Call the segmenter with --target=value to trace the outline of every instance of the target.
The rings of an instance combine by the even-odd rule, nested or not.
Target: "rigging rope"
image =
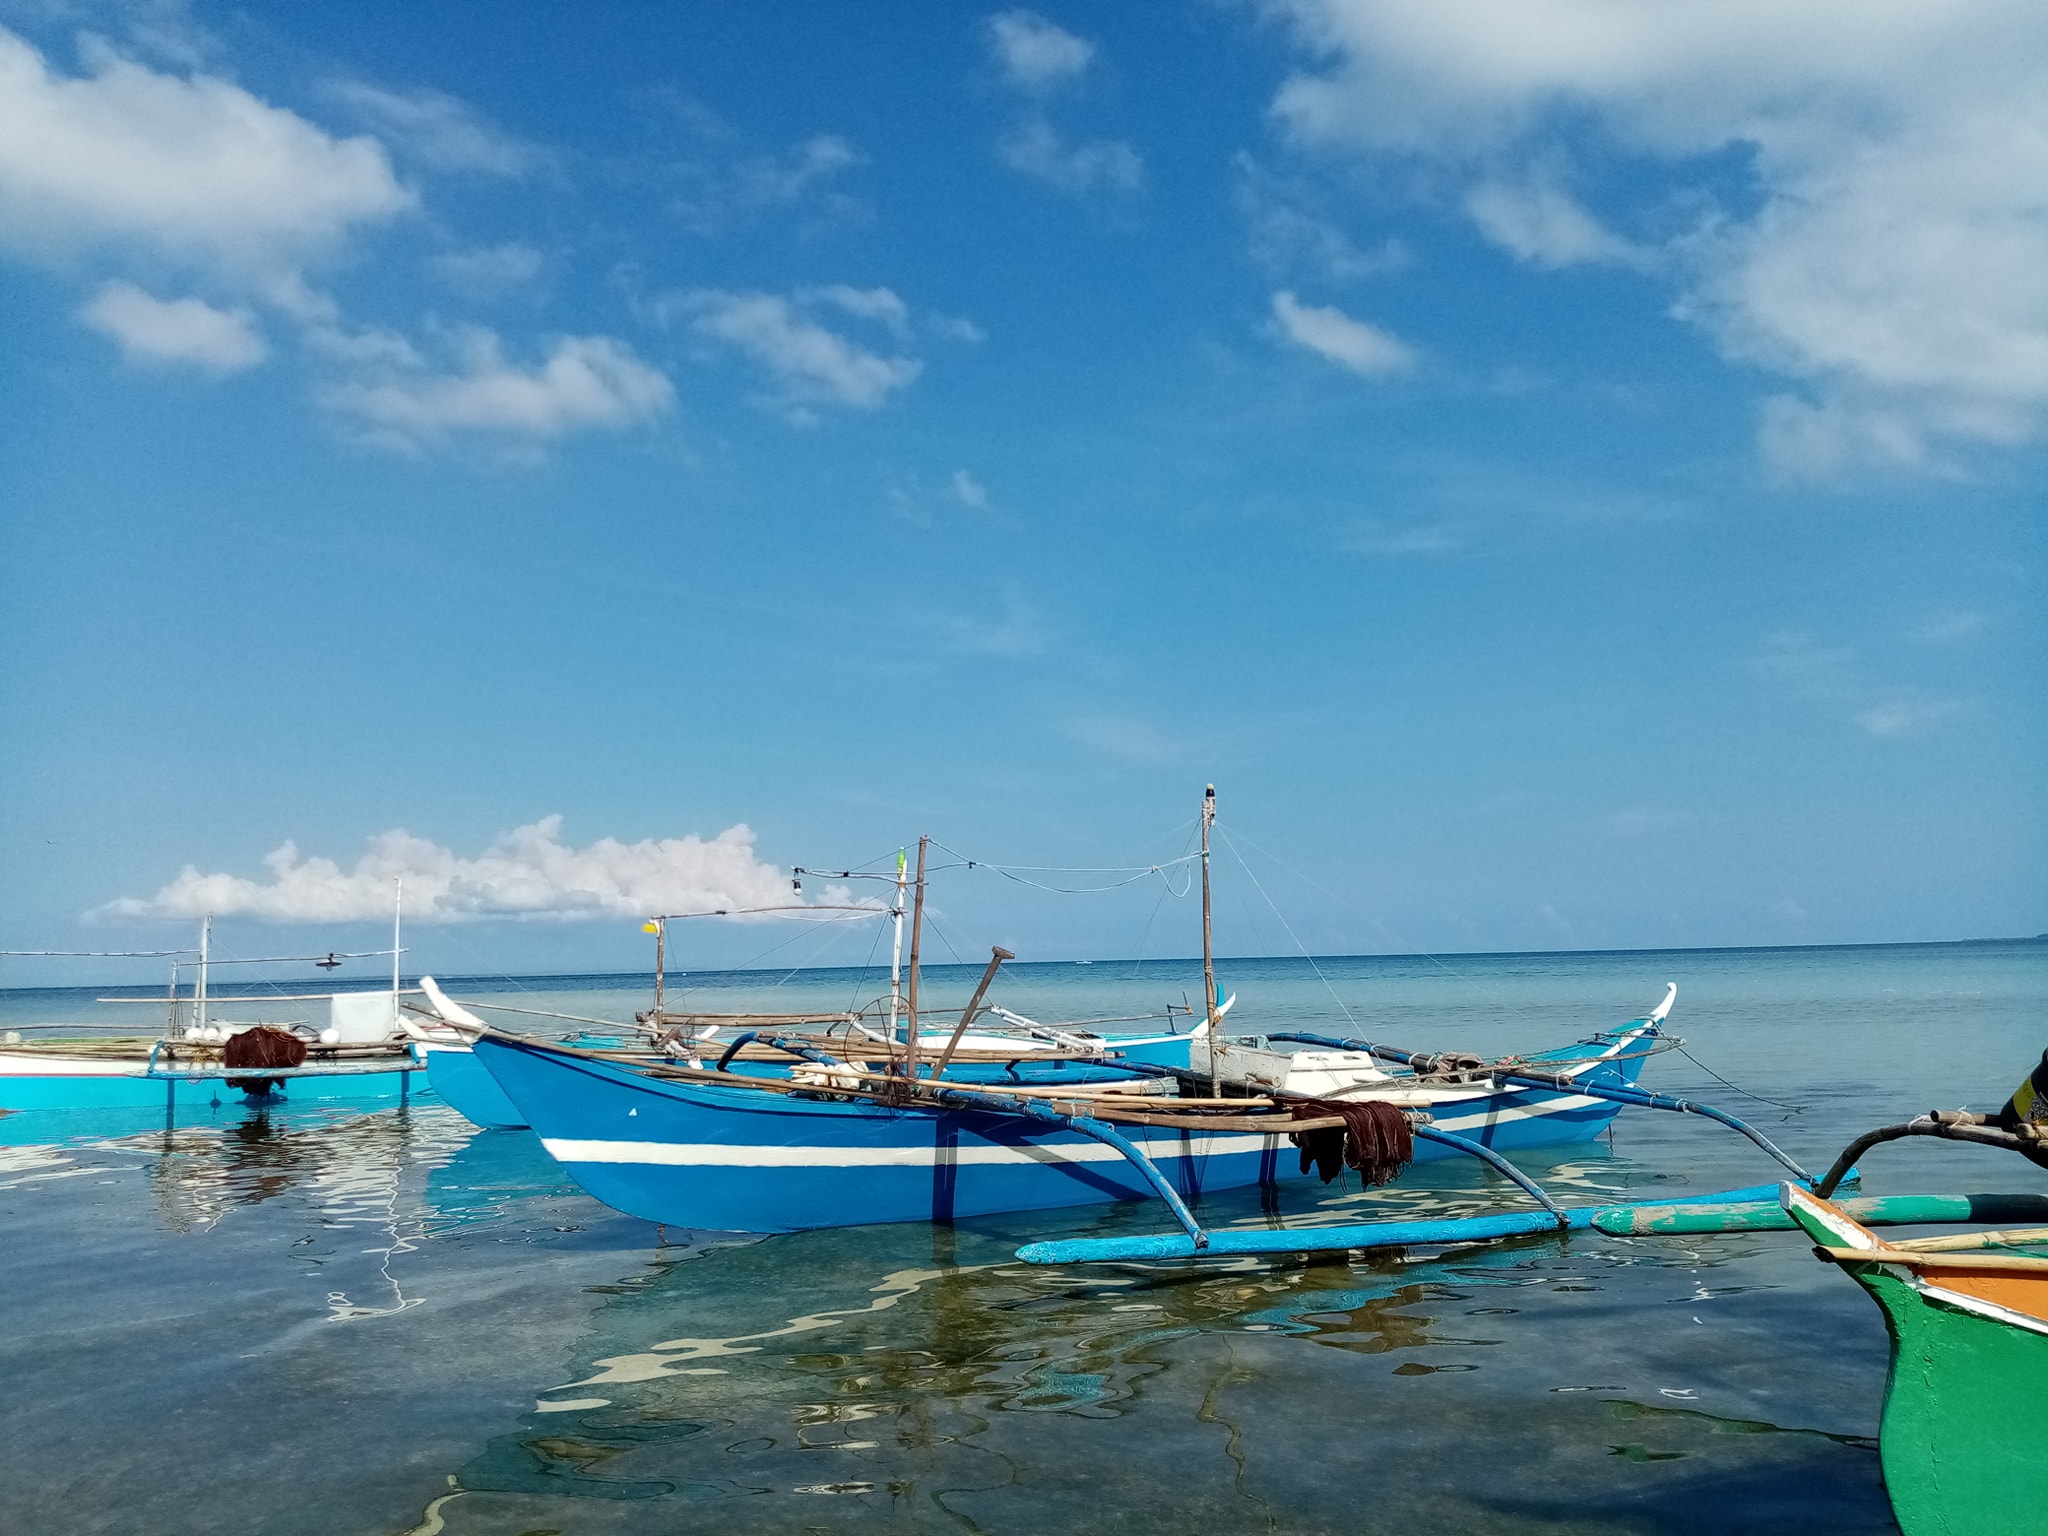
[[[1242,856],[1229,834],[1218,824],[1216,828],[1218,835],[1229,849],[1250,880],[1309,964],[1353,1029],[1359,1028],[1357,1021],[1316,961],[1299,939],[1286,919]]]
[[[1171,868],[1192,864],[1199,857],[1188,855],[1148,866],[1038,866],[1008,865],[970,858],[933,838],[933,845],[961,860],[960,864],[943,866],[939,869],[987,868],[1017,883],[1054,894],[1095,894],[1123,888],[1156,875],[1171,889]],[[1069,888],[1032,880],[1019,871],[1030,873],[1123,874],[1128,878],[1097,886]],[[1192,889],[1193,873],[1190,869],[1181,890],[1173,893],[1179,898]]]

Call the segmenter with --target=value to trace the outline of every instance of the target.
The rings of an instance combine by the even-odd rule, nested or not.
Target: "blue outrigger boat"
[[[735,1037],[715,1066],[648,1060],[481,1031],[472,1048],[512,1104],[581,1187],[617,1209],[655,1221],[694,1228],[757,1232],[966,1217],[1157,1196],[1166,1201],[1195,1251],[1208,1245],[1187,1204],[1206,1194],[1334,1171],[1327,1135],[1376,1183],[1411,1159],[1461,1154],[1483,1159],[1555,1212],[1556,1206],[1501,1153],[1592,1139],[1625,1104],[1695,1109],[1636,1088],[1644,1058],[1671,1043],[1660,1034],[1677,992],[1632,1024],[1555,1050],[1493,1062],[1296,1033],[1224,1041],[1209,936],[1208,833],[1215,811],[1211,786],[1202,811],[1204,1020],[1190,1033],[1155,1042],[1112,1042],[1065,1060],[1024,1055],[951,1077],[952,1045],[934,1062],[919,1060],[915,1002],[901,1052],[880,1063],[808,1040],[751,1032]],[[789,1065],[771,1077],[727,1071],[739,1050],[779,1051]],[[978,991],[953,1034],[956,1045],[982,998]]]
[[[791,1044],[816,1064],[779,1080],[647,1063],[487,1032],[475,1040],[474,1051],[548,1149],[583,1188],[612,1207],[653,1221],[704,1229],[769,1233],[839,1225],[938,1220],[1166,1195],[1177,1210],[1203,1194],[1306,1177],[1289,1136],[1336,1122],[1292,1119],[1273,1098],[1170,1099],[1138,1094],[1157,1080],[1130,1070],[1150,1064],[1114,1054],[1088,1062],[1022,1064],[1008,1083],[877,1077]],[[1431,1117],[1414,1147],[1417,1158],[1500,1151],[1587,1140],[1598,1134],[1626,1101],[1610,1092],[1630,1089],[1657,1036],[1661,1010],[1618,1031],[1519,1061],[1562,1080],[1562,1087],[1496,1086],[1483,1071],[1374,1073],[1382,1081],[1347,1097],[1393,1103]],[[1157,1066],[1154,1072],[1199,1082],[1200,1073]]]

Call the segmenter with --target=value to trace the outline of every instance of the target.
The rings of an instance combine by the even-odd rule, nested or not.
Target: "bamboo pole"
[[[980,1006],[997,972],[1004,961],[1017,958],[1013,953],[999,946],[992,946],[991,959],[978,985],[951,1036],[933,1071],[933,1078],[941,1078],[951,1062],[965,1032]]]
[[[926,869],[929,835],[920,835],[918,848],[906,1004],[907,1029],[904,1062],[904,1076],[915,1081],[920,1025],[919,988],[922,917],[927,889]]]
[[[1212,782],[1206,787],[1201,816],[1202,938],[1204,987],[1205,993],[1206,1041],[1210,1064],[1210,1094],[1215,1097],[1219,1092],[1218,1027],[1220,1022],[1216,1009],[1216,989],[1213,955],[1210,868],[1210,832],[1215,816],[1215,788]]]

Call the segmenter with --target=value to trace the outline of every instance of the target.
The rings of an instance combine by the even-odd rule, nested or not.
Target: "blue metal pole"
[[[1126,1157],[1167,1204],[1184,1231],[1191,1252],[1207,1249],[1210,1237],[1195,1220],[1182,1198],[1145,1152],[1107,1124],[1088,1117],[1067,1114],[1030,1099],[982,1094],[954,1088],[941,1088],[932,1092],[932,1099],[947,1106],[980,1110],[1003,1115],[1017,1115],[1068,1128],[1112,1147]]]
[[[1494,1150],[1470,1139],[1422,1125],[1411,1125],[1411,1132],[1415,1136],[1448,1146],[1486,1162],[1527,1192],[1563,1223],[1563,1209],[1541,1188]]]

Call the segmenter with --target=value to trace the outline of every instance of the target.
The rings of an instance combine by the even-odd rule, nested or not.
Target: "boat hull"
[[[934,1221],[1152,1197],[1150,1185],[1115,1149],[1063,1127],[1005,1115],[801,1098],[655,1077],[627,1066],[501,1035],[479,1039],[475,1052],[550,1151],[585,1190],[620,1211],[663,1223],[712,1230],[775,1232],[872,1223]],[[1301,1178],[1299,1154],[1283,1133],[1193,1132],[1146,1126],[1120,1126],[1185,1197]],[[1501,1150],[1563,1144],[1595,1137],[1619,1109],[1613,1102],[1546,1090],[1450,1095],[1434,1109],[1436,1126]],[[1588,1071],[1588,1081],[1629,1081],[1640,1061],[1605,1061]],[[1453,1155],[1450,1149],[1418,1140],[1417,1159]]]
[[[425,1060],[429,1079],[436,1094],[471,1123],[483,1129],[523,1129],[528,1122],[468,1046],[423,1045],[419,1048]]]
[[[510,1099],[467,1044],[420,1043],[434,1091],[473,1124],[485,1129],[520,1129],[528,1126],[525,1114]],[[958,1065],[950,1075],[964,1082],[1014,1082],[1056,1071],[1064,1077],[1078,1077],[1087,1071],[1063,1059],[1055,1060],[1046,1047],[1034,1044],[1014,1064],[979,1063]],[[1136,1037],[1109,1037],[1111,1045],[1126,1059],[1157,1066],[1186,1067],[1189,1061],[1190,1034]],[[734,1069],[746,1075],[781,1075],[787,1068],[746,1062]],[[1005,1044],[1000,1037],[971,1037],[976,1048],[993,1049]],[[927,1048],[935,1052],[944,1049],[944,1036],[926,1037]],[[1037,1056],[1047,1057],[1042,1070],[1034,1063]]]
[[[0,1053],[0,1146],[19,1146],[113,1137],[180,1123],[184,1117],[232,1105],[300,1108],[329,1103],[402,1104],[430,1090],[423,1069],[408,1055],[388,1063],[335,1065],[264,1074],[240,1070],[230,1075],[218,1066],[194,1071],[160,1068],[152,1073],[145,1062]],[[239,1086],[245,1082],[271,1085],[268,1093],[253,1097]]]
[[[1904,1536],[1964,1536],[1985,1531],[2048,1533],[2048,1509],[2041,1500],[2041,1480],[2048,1440],[2040,1398],[2041,1383],[2048,1380],[2048,1267],[2033,1275],[1970,1271],[1917,1275],[1904,1265],[1847,1262],[1842,1265],[1873,1297],[1884,1314],[1893,1347],[1880,1436],[1880,1454],[1887,1491]]]

